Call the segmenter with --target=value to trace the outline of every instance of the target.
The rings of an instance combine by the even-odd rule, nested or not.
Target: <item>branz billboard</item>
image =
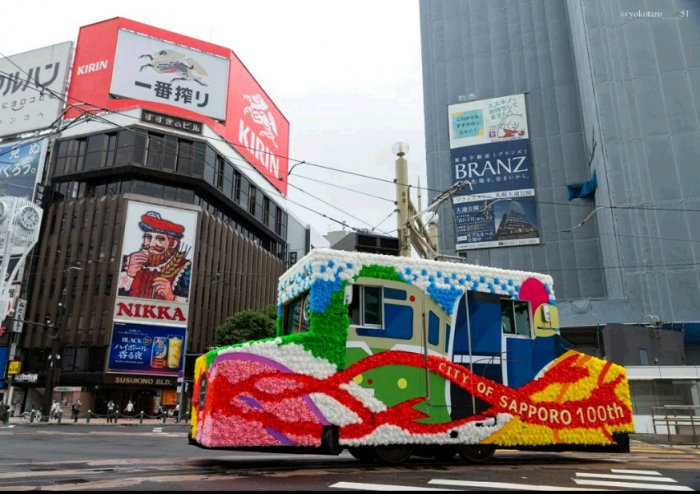
[[[276,188],[286,195],[287,185],[289,138],[289,123],[244,65],[230,49],[122,18],[115,19],[82,27],[79,35],[69,92],[69,100],[74,103],[85,102],[102,109],[117,110],[138,107],[204,123],[230,143],[243,156]],[[78,109],[67,113],[67,119],[79,116]]]
[[[534,171],[531,156],[525,99],[523,94],[448,106],[452,183],[467,181],[472,185],[453,198],[457,241],[456,250],[512,246],[539,243],[539,229],[535,196]]]
[[[63,108],[63,101],[72,51],[72,41],[55,45],[0,59],[0,137],[43,129],[55,122]]]

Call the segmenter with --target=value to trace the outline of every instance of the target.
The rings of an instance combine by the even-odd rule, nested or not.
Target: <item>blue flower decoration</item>
[[[486,281],[486,278],[483,276],[480,277],[480,282],[483,283],[487,282]]]
[[[471,275],[467,275],[466,280],[468,281],[472,281],[472,279]]]
[[[324,265],[323,264],[320,268],[321,273],[325,273],[326,271],[326,266]]]
[[[509,286],[513,286],[513,282],[512,280],[508,280],[508,284]]]
[[[494,282],[496,285],[500,284],[499,278],[495,278],[494,281]]]
[[[421,272],[421,273],[423,276],[427,276],[428,273],[426,269],[423,269]]]

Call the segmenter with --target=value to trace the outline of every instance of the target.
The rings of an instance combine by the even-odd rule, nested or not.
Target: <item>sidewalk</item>
[[[144,417],[142,423],[138,416],[133,418],[119,417],[117,423],[108,423],[106,418],[102,417],[99,418],[91,417],[89,423],[86,416],[81,416],[76,423],[68,416],[63,416],[60,424],[56,419],[48,422],[39,422],[35,421],[32,423],[23,420],[19,417],[11,417],[8,425],[15,426],[41,427],[50,426],[104,426],[117,425],[122,426],[126,425],[133,426],[156,427],[171,426],[190,426],[189,421],[182,420],[178,423],[174,418],[168,418],[164,424],[162,419],[157,419]],[[0,421],[0,426],[5,425]]]

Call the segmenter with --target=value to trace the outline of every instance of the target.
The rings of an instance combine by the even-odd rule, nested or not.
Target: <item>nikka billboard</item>
[[[177,375],[181,370],[188,324],[194,249],[196,245],[198,212],[193,211],[129,200],[127,208],[124,237],[122,244],[118,291],[116,298],[107,372],[167,375]]]
[[[501,97],[448,106],[448,117],[451,171],[453,183],[468,181],[472,185],[453,198],[455,216],[456,250],[539,244],[539,228],[535,198],[534,170],[531,155],[525,98],[522,94]]]
[[[129,200],[122,248],[118,290],[115,306],[114,319],[119,321],[176,326],[188,326],[190,287],[197,226],[197,212]]]
[[[139,107],[204,123],[227,141],[259,171],[273,186],[286,196],[287,186],[289,139],[289,122],[239,59],[230,49],[122,18],[110,20],[82,27],[79,34],[69,92],[70,102],[85,102],[101,108],[116,110]],[[79,117],[79,110],[70,110],[66,118]],[[228,74],[222,74],[226,63]]]

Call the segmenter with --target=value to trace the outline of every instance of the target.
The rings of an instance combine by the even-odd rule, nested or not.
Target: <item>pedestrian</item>
[[[134,411],[134,406],[132,402],[130,400],[124,410],[125,413],[128,418],[132,418],[132,415]]]
[[[107,423],[112,423],[114,419],[114,415],[115,405],[113,401],[114,400],[109,400],[108,404],[107,405]]]
[[[158,405],[158,406],[155,411],[155,414],[157,418],[162,418],[163,414],[163,409],[161,405]]]
[[[82,405],[81,400],[77,400],[77,401],[72,407],[72,417],[74,421],[74,423],[77,423],[80,414],[81,406]]]
[[[50,414],[50,420],[57,420],[60,413],[61,412],[60,403],[54,400],[51,407]]]
[[[178,423],[180,422],[180,404],[178,403],[175,408],[174,412],[174,416],[177,424]]]
[[[21,414],[21,406],[20,402],[16,402],[15,404],[14,411],[14,415],[15,417],[19,417]]]

